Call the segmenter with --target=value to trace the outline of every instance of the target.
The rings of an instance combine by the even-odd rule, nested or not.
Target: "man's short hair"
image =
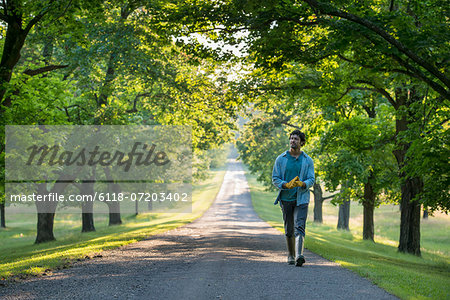
[[[297,129],[293,131],[290,134],[289,138],[293,135],[295,135],[299,136],[300,140],[304,142],[306,142],[306,137],[304,133]]]

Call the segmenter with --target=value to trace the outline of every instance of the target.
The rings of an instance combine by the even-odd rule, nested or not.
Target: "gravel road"
[[[363,278],[305,249],[306,264],[301,268],[286,264],[285,237],[259,218],[252,209],[250,194],[241,163],[230,160],[223,184],[214,203],[204,216],[192,223],[182,227],[118,249],[104,252],[101,257],[76,263],[72,268],[55,271],[49,276],[32,278],[16,283],[0,287],[0,299],[285,299],[398,299]]]

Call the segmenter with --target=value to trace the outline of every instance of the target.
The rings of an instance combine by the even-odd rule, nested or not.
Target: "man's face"
[[[290,136],[290,147],[294,149],[298,149],[301,148],[302,144],[299,136],[295,134]]]

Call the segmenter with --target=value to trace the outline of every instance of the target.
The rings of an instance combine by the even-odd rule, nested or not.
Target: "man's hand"
[[[298,179],[299,180],[294,181],[294,187],[306,187],[306,184]]]
[[[299,177],[297,176],[289,182],[285,184],[285,186],[287,189],[291,189],[295,187],[296,187],[296,181],[299,181]]]
[[[298,176],[297,176],[289,182],[285,184],[285,188],[290,189],[294,188],[295,187],[303,187],[305,184],[301,181],[300,181]]]
[[[285,188],[290,189],[297,187],[306,187],[306,184],[304,182],[300,181],[298,176],[297,176],[289,182],[285,184]]]

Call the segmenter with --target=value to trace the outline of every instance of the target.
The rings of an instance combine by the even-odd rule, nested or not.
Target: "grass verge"
[[[105,250],[115,248],[144,239],[149,236],[173,229],[191,222],[201,216],[210,206],[214,200],[219,190],[225,174],[225,168],[210,171],[212,175],[200,184],[193,186],[193,196],[192,213],[149,213],[137,215],[122,215],[123,224],[118,226],[108,226],[107,215],[95,214],[95,220],[96,232],[81,233],[81,214],[74,215],[64,214],[56,215],[55,219],[54,232],[56,241],[35,245],[33,244],[36,233],[36,216],[31,214],[25,215],[11,215],[7,220],[7,228],[0,230],[0,278],[4,280],[15,276],[22,277],[32,275],[40,275],[53,269],[66,268],[73,260],[90,258]]]
[[[308,249],[349,269],[370,280],[387,291],[403,299],[450,299],[450,257],[448,253],[448,227],[450,222],[449,218],[438,217],[437,219],[422,224],[422,234],[426,233],[426,237],[422,237],[422,246],[423,258],[397,253],[397,242],[391,238],[396,230],[383,231],[383,229],[398,226],[398,222],[393,224],[391,218],[394,218],[398,210],[390,217],[386,212],[392,211],[392,207],[376,209],[375,224],[376,228],[381,228],[376,237],[377,243],[362,240],[362,226],[360,226],[362,210],[352,205],[351,232],[335,230],[335,215],[327,215],[328,212],[335,210],[330,203],[324,203],[324,224],[315,224],[312,220],[313,203],[310,203],[305,244]],[[272,192],[267,192],[263,186],[257,182],[255,176],[246,174],[250,187],[253,206],[258,215],[272,226],[283,232],[282,216],[279,206],[273,205],[276,194]]]

